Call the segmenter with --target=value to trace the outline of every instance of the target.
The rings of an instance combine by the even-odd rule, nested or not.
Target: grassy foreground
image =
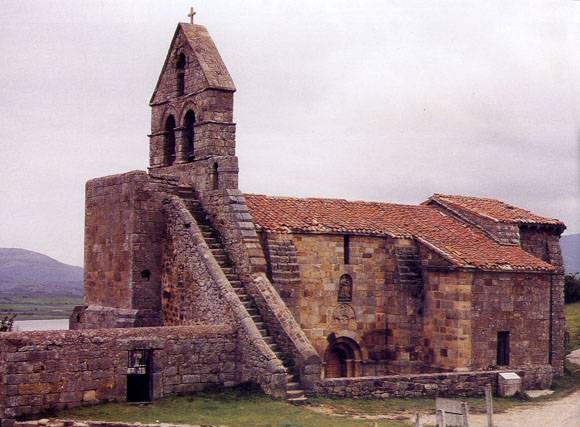
[[[379,419],[375,420],[336,416],[321,413],[299,406],[295,406],[283,401],[272,399],[262,394],[250,393],[237,390],[218,393],[200,393],[190,396],[168,397],[147,405],[135,405],[116,403],[75,409],[55,414],[59,418],[64,418],[151,423],[164,423],[213,425],[243,427],[347,427],[354,426],[377,427],[405,427],[410,424],[402,421]]]
[[[580,348],[580,302],[565,305],[566,325],[568,330],[570,334],[570,338],[568,344],[568,350],[572,351]]]

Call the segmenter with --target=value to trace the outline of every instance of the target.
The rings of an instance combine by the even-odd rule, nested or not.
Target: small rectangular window
[[[344,244],[344,264],[350,264],[350,236],[348,235],[344,235],[343,246]]]
[[[510,342],[509,335],[510,335],[509,331],[500,331],[497,335],[497,366],[508,366],[510,363]]]

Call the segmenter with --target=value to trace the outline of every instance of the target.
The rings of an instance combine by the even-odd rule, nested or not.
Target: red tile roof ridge
[[[452,206],[469,212],[484,218],[497,222],[504,222],[518,224],[545,224],[561,226],[566,226],[559,220],[554,218],[544,217],[527,210],[494,198],[474,196],[455,195],[435,193],[422,205],[425,205],[432,201],[439,203],[451,209]],[[485,203],[485,205],[473,206],[479,202]]]
[[[410,204],[387,202],[380,201],[358,200],[351,200],[342,198],[322,197],[309,197],[287,196],[277,196],[261,194],[251,193],[244,193],[244,196],[257,197],[261,197],[271,199],[304,201],[305,200],[313,201],[336,202],[340,202],[362,204],[375,205],[379,206],[383,205],[390,206],[396,206],[412,208],[425,208],[434,209],[427,206],[420,204]]]

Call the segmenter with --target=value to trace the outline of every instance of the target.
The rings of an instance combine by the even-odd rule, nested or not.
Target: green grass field
[[[82,297],[72,296],[38,295],[27,295],[0,293],[0,314],[13,313],[17,315],[16,320],[56,319],[69,317],[74,307],[78,305],[82,305]]]
[[[191,396],[171,397],[165,398],[148,405],[108,404],[84,408],[80,408],[56,414],[60,418],[91,419],[95,420],[152,423],[160,422],[182,424],[221,425],[244,427],[354,427],[359,426],[373,427],[375,422],[378,427],[402,427],[410,425],[402,420],[368,419],[357,419],[351,416],[335,416],[317,412],[300,406],[295,406],[283,401],[272,399],[262,394],[254,393],[250,394],[238,391],[229,391],[222,393],[201,393]]]
[[[580,302],[575,302],[577,303],[567,304],[565,308],[567,329],[569,333],[568,350],[572,351],[580,348]]]

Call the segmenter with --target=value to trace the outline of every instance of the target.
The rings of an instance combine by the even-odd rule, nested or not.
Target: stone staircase
[[[287,382],[286,397],[289,402],[298,404],[304,403],[307,399],[299,381],[299,375],[293,364],[292,358],[285,355],[269,333],[265,323],[252,297],[248,294],[225,251],[218,232],[211,225],[207,219],[207,215],[197,200],[193,197],[191,189],[186,187],[178,187],[177,194],[184,202],[197,223],[207,244],[226,277],[229,281],[236,293],[257,327],[265,342],[283,364],[287,372]]]

